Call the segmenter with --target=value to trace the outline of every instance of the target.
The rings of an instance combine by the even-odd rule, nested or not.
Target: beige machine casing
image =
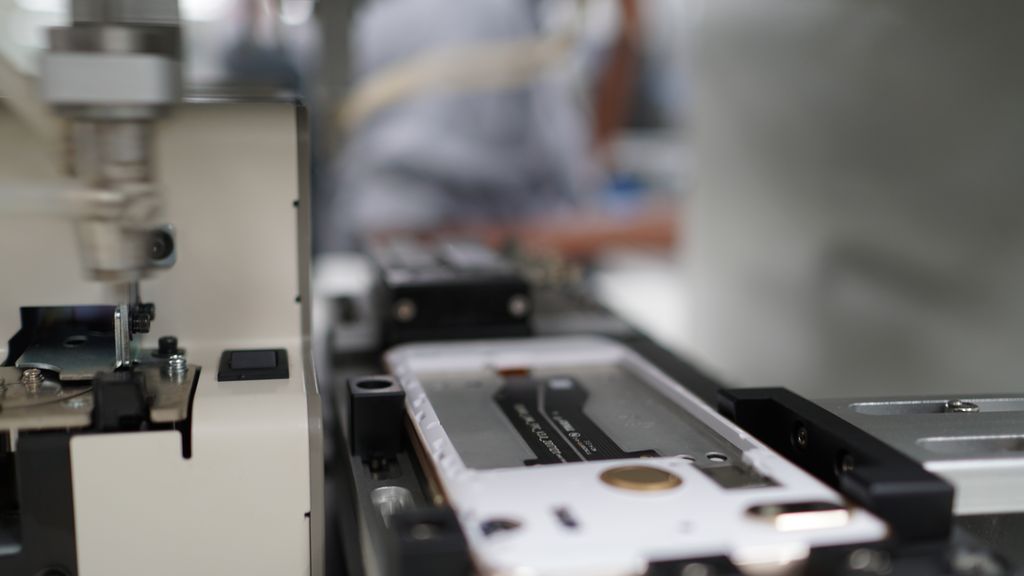
[[[318,575],[323,571],[323,471],[320,402],[309,350],[308,197],[304,114],[293,102],[205,102],[184,104],[157,127],[156,165],[165,208],[164,221],[176,228],[177,262],[173,269],[160,271],[141,285],[143,300],[156,303],[156,319],[144,345],[154,347],[158,335],[177,335],[190,363],[201,368],[192,408],[191,458],[183,458],[181,433],[173,431],[75,435],[70,443],[78,569],[81,576],[209,574]],[[0,300],[0,356],[7,357],[7,339],[20,328],[19,307],[115,304],[101,285],[84,278],[70,221],[51,199],[65,184],[56,176],[40,178],[37,154],[27,152],[30,139],[0,105],[0,153],[0,192],[0,269],[5,270]],[[222,350],[250,348],[286,348],[291,378],[284,380],[217,382],[217,369]],[[35,168],[19,164],[19,157],[35,162]]]

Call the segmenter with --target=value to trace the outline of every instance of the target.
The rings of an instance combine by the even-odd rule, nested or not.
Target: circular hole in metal
[[[678,458],[686,462],[691,463],[695,463],[696,459],[692,456],[683,454],[685,455],[679,455]]]
[[[710,452],[706,454],[706,457],[709,461],[717,463],[723,463],[728,461],[728,457],[724,454],[715,452]]]
[[[504,518],[492,518],[481,523],[481,530],[485,536],[491,536],[497,533],[514,531],[521,527],[521,523],[515,520]]]
[[[63,346],[67,348],[73,348],[81,346],[88,341],[88,337],[83,335],[74,335],[67,338],[63,341]]]
[[[387,388],[391,386],[391,382],[383,379],[369,379],[357,382],[356,386],[361,389],[368,390],[378,390]]]

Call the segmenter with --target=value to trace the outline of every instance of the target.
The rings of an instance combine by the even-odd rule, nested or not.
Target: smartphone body
[[[620,343],[594,336],[411,344],[387,352],[386,363],[405,389],[408,416],[434,484],[458,515],[478,570],[483,574],[608,575],[644,574],[652,563],[725,556],[738,565],[776,565],[801,561],[812,548],[875,542],[886,537],[886,525],[867,511],[848,505],[839,494],[743,432],[636,353]]]

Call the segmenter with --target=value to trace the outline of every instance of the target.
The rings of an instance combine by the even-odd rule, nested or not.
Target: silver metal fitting
[[[169,374],[174,375],[182,375],[186,373],[188,366],[186,357],[180,354],[176,354],[168,357],[168,365],[167,365]]]
[[[524,318],[530,312],[530,301],[528,297],[518,293],[510,298],[508,304],[508,311],[511,316],[515,318]]]
[[[21,382],[28,392],[33,394],[38,392],[45,379],[40,369],[36,368],[27,368],[22,373]]]
[[[977,404],[957,399],[947,401],[943,410],[948,413],[975,413],[980,412],[980,408]]]

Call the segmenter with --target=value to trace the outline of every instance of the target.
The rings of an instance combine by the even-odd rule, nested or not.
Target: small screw
[[[187,361],[184,355],[178,354],[173,354],[168,359],[168,372],[172,375],[183,375],[187,370]]]
[[[37,368],[27,368],[22,372],[21,383],[23,384],[27,391],[33,394],[37,393],[44,380],[42,372]]]
[[[799,424],[794,432],[792,440],[794,444],[797,448],[802,450],[807,448],[809,441],[809,433],[805,426]]]
[[[528,314],[530,307],[530,300],[524,295],[518,294],[510,297],[508,304],[508,311],[510,315],[515,318],[523,318]]]
[[[948,413],[975,413],[980,412],[980,407],[975,403],[963,401],[958,399],[947,401],[943,410]]]
[[[407,323],[413,321],[417,315],[417,309],[416,305],[412,300],[406,299],[400,299],[395,303],[394,310],[395,319],[403,323]]]

